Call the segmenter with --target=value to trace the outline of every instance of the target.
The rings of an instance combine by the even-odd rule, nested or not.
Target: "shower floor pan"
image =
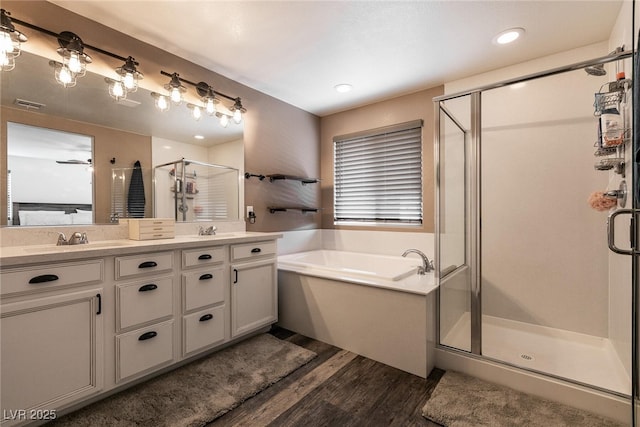
[[[628,395],[631,387],[629,376],[609,339],[489,316],[483,316],[482,337],[482,352],[483,356],[524,368],[544,373]],[[466,312],[442,340],[442,344],[458,348],[467,348],[470,341],[470,314]]]

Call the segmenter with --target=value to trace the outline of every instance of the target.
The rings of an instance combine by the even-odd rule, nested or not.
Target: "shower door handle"
[[[637,250],[636,245],[636,227],[637,223],[636,219],[637,215],[640,215],[640,210],[634,209],[619,209],[609,215],[607,222],[607,227],[608,245],[609,249],[615,253],[623,255],[640,255],[640,251]],[[627,213],[631,217],[629,234],[630,242],[630,249],[622,249],[617,247],[615,243],[615,221],[616,217]]]

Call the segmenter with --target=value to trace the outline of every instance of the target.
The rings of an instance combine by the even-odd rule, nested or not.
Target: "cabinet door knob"
[[[209,254],[203,254],[198,257],[199,260],[208,260],[212,259],[212,256]]]
[[[58,280],[60,278],[56,275],[52,274],[43,274],[45,275],[36,276],[29,280],[29,284],[36,284],[50,282]]]
[[[213,319],[213,315],[211,314],[206,314],[199,318],[200,323],[201,322],[207,321]]]
[[[148,285],[144,285],[139,288],[139,292],[145,292],[154,290],[158,288],[159,287],[155,284],[146,284]]]
[[[261,252],[261,248],[257,247],[258,248],[253,248],[251,251],[251,253],[259,253]]]
[[[156,265],[158,264],[154,261],[147,261],[140,264],[139,264],[138,268],[142,269],[143,268],[150,268],[158,266]]]
[[[142,341],[154,338],[155,337],[158,335],[157,332],[153,331],[149,331],[141,335],[138,339],[140,341]]]
[[[213,275],[209,273],[205,274],[204,274],[199,277],[199,280],[208,280],[213,278]]]

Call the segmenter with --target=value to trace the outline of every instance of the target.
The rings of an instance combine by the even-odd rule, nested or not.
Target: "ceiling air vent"
[[[46,107],[46,105],[41,103],[35,102],[22,99],[14,99],[14,104],[20,107],[25,108],[28,110],[40,110]]]

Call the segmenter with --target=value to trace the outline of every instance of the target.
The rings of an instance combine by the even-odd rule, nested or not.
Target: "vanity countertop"
[[[0,267],[8,267],[26,264],[32,264],[75,260],[80,259],[118,255],[131,255],[144,252],[194,248],[237,243],[244,243],[281,238],[283,234],[275,232],[271,233],[265,232],[233,232],[229,233],[220,233],[210,236],[184,235],[168,239],[146,240],[142,241],[125,239],[113,240],[92,241],[86,244],[63,246],[58,246],[54,243],[43,245],[9,246],[0,248]]]

